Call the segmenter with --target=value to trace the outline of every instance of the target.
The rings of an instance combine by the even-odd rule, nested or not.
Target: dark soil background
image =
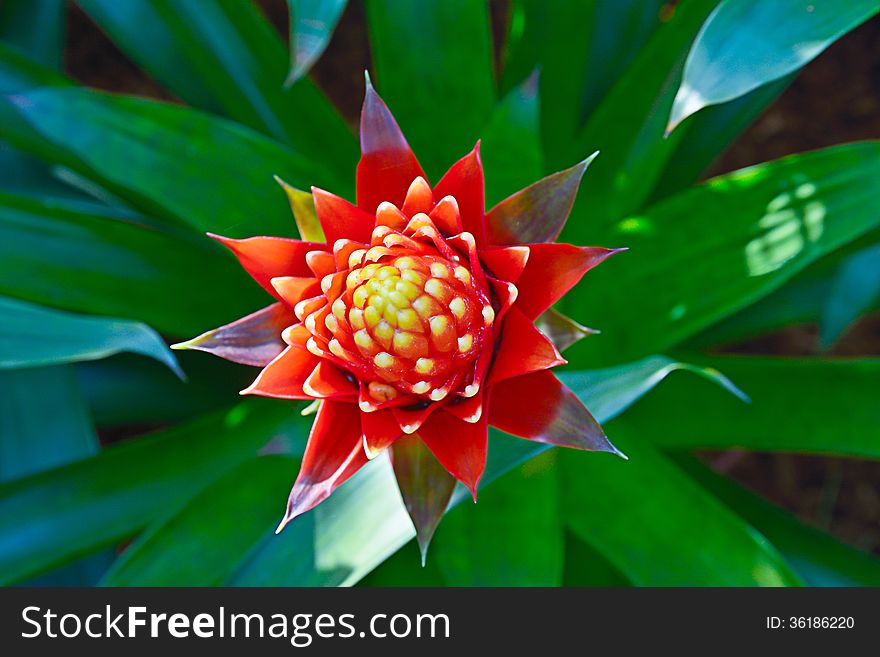
[[[790,154],[850,141],[880,138],[880,17],[875,18],[838,41],[801,72],[780,98],[719,159],[706,175],[714,175]],[[731,451],[701,454],[712,466],[797,514],[803,520],[861,549],[880,554],[880,463],[839,458]],[[65,66],[69,75],[87,85],[108,90],[166,99],[173,99],[133,64],[75,7],[70,7]],[[370,57],[362,3],[356,0],[349,5],[324,56],[313,71],[313,77],[354,125],[360,108],[360,95],[350,92],[362,86],[362,71],[369,67]],[[731,348],[740,353],[802,356],[818,354],[816,326],[798,326]],[[880,316],[874,315],[854,324],[830,352],[836,355],[880,355]],[[285,0],[260,0],[260,5],[285,40],[287,33],[287,12]],[[509,10],[508,0],[491,1],[493,23],[497,34],[502,34]]]

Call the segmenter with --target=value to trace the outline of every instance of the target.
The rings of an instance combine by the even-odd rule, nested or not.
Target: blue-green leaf
[[[719,177],[675,195],[637,215],[616,222],[613,241],[605,246],[629,246],[628,254],[605,263],[587,275],[583,284],[563,300],[561,309],[578,321],[603,331],[600,338],[582,341],[569,352],[571,362],[583,365],[628,360],[667,349],[776,290],[812,262],[880,228],[880,194],[873,183],[880,175],[880,142],[867,142],[827,148],[751,167]],[[614,294],[597,294],[596,290],[614,290]]]
[[[59,366],[12,370],[0,369],[0,481],[8,481],[85,458],[99,452],[98,440],[71,367]],[[51,409],[47,409],[47,400],[51,400]]]
[[[288,457],[273,455],[250,459],[233,469],[180,506],[173,508],[144,532],[118,559],[102,581],[104,586],[206,586],[222,584],[245,552],[269,531],[268,527],[279,522],[283,512],[283,504],[298,467],[298,460]]]
[[[7,585],[89,554],[134,534],[175,506],[181,504],[218,477],[270,445],[275,452],[283,449],[286,441],[296,441],[301,448],[307,432],[308,421],[300,416],[295,405],[275,400],[251,399],[230,410],[212,414],[158,433],[110,447],[95,457],[0,486],[0,581]]]
[[[146,325],[139,322],[84,316],[53,310],[21,301],[0,297],[0,369],[9,369],[41,366],[104,358],[120,352],[133,352],[153,358],[165,364],[182,378],[183,374],[174,356],[157,333]]]
[[[799,69],[817,56],[836,39],[880,11],[880,3],[876,0],[849,0],[843,3],[827,0],[723,0],[703,25],[688,55],[682,81],[675,98],[669,120],[670,130],[687,117],[708,105],[726,102]]]
[[[875,244],[854,254],[843,262],[833,278],[822,315],[820,330],[820,346],[830,347],[852,322],[865,312],[876,307],[880,299],[880,244]]]
[[[200,108],[225,115],[288,144],[317,163],[334,168],[353,169],[357,156],[356,140],[334,107],[314,84],[304,78],[287,90],[283,86],[289,63],[282,40],[254,3],[234,0],[195,2],[188,0],[77,0],[79,4],[125,54],[178,97]]]
[[[35,89],[7,99],[17,116],[39,135],[39,140],[16,129],[16,125],[0,124],[0,135],[25,150],[30,150],[40,157],[65,166],[97,182],[140,209],[198,229],[239,237],[257,234],[283,235],[293,233],[293,221],[283,193],[272,179],[275,174],[303,189],[315,184],[344,193],[352,187],[314,161],[240,125],[187,108],[155,101],[107,94],[83,89]]]

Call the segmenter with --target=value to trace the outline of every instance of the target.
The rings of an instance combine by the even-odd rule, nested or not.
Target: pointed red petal
[[[575,395],[549,371],[542,371],[500,382],[492,388],[492,400],[489,412],[489,423],[508,433],[539,442],[586,450],[611,452],[622,455],[608,440],[600,426]]]
[[[581,247],[568,244],[531,244],[528,264],[516,284],[519,292],[515,305],[530,319],[534,319],[552,305],[581,280],[584,274],[610,256],[625,249],[609,249],[598,247]]]
[[[281,529],[295,517],[311,509],[329,496],[335,489],[349,478],[367,462],[363,448],[359,412],[355,404],[324,400],[317,414],[307,444],[299,474],[291,491],[285,515],[277,531]]]
[[[313,277],[305,277],[284,276],[272,278],[270,281],[277,294],[291,309],[304,299],[311,298],[320,292],[320,286],[318,280]]]
[[[415,433],[438,407],[438,404],[428,404],[423,407],[414,409],[403,406],[396,407],[391,410],[403,433],[410,434]]]
[[[477,395],[469,398],[461,397],[444,406],[444,410],[453,415],[466,422],[475,423],[479,421],[482,416],[484,395],[481,390]]]
[[[510,196],[491,209],[486,215],[487,240],[491,244],[504,245],[554,242],[564,226],[573,205],[583,173],[595,155],[568,169],[551,175]]]
[[[396,442],[392,449],[392,462],[399,489],[408,513],[416,530],[416,535],[424,562],[429,543],[448,505],[455,487],[455,480],[416,436],[407,436]]]
[[[544,370],[566,363],[551,341],[539,331],[527,317],[514,305],[506,315],[496,357],[490,371],[490,384],[538,371]]]
[[[361,158],[357,168],[357,203],[360,208],[371,214],[375,213],[377,206],[383,201],[388,201],[401,208],[409,186],[417,176],[426,177],[422,169],[387,106],[375,91],[368,78],[361,116],[360,128]]]
[[[485,416],[477,423],[465,422],[442,410],[430,417],[417,434],[423,441],[446,470],[469,489],[475,499],[478,484],[485,468],[488,442],[488,429]]]
[[[288,399],[313,399],[303,389],[303,384],[320,360],[308,351],[298,347],[288,347],[264,368],[253,383],[240,393]]]
[[[328,243],[332,247],[337,240],[346,239],[362,242],[369,242],[371,233],[375,223],[374,209],[368,212],[329,192],[313,187],[312,190],[316,211]]]
[[[373,459],[386,448],[395,442],[402,434],[399,424],[393,415],[391,410],[380,410],[361,414],[361,423],[364,440],[364,448],[368,458]]]
[[[173,349],[188,349],[204,351],[240,364],[264,367],[282,352],[285,346],[281,336],[283,330],[297,321],[291,309],[282,303],[275,303],[254,313],[228,324],[202,334],[188,341],[173,345]]]
[[[244,239],[234,239],[208,233],[210,237],[220,242],[235,254],[246,271],[268,292],[280,300],[280,297],[270,282],[272,278],[283,276],[311,276],[312,272],[306,264],[306,254],[312,251],[328,249],[326,245],[278,237],[255,237]]]
[[[316,366],[303,383],[303,390],[313,398],[328,399],[346,399],[353,403],[357,400],[358,386],[351,380],[338,368],[326,360],[320,360]]]
[[[435,198],[442,198],[448,195],[454,196],[458,203],[463,229],[472,233],[477,238],[477,243],[482,246],[486,245],[485,238],[484,216],[485,210],[483,169],[479,151],[480,146],[479,141],[473,151],[454,164],[435,187],[434,192]]]
[[[499,306],[496,310],[496,321],[500,321],[516,301],[519,293],[517,288],[514,284],[497,279],[493,277],[488,277],[488,281],[491,286],[493,292],[498,300]]]
[[[526,266],[529,255],[529,246],[512,246],[499,248],[482,249],[479,253],[480,259],[488,272],[496,278],[508,282],[516,283]]]

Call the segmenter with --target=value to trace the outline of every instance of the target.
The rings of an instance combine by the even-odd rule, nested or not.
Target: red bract
[[[478,146],[450,168],[433,189],[386,106],[368,83],[361,119],[361,159],[357,169],[357,206],[327,191],[312,188],[314,208],[327,242],[261,237],[239,240],[213,236],[233,251],[244,267],[278,302],[250,316],[179,346],[208,351],[233,361],[264,368],[243,394],[320,401],[299,473],[281,526],[318,504],[372,458],[390,449],[398,484],[424,551],[458,480],[475,495],[486,462],[488,425],[540,443],[618,453],[583,404],[548,369],[566,362],[555,345],[534,323],[540,316],[547,332],[570,342],[572,321],[545,311],[614,250],[553,243],[563,227],[588,161],[539,181],[485,212],[483,171]]]

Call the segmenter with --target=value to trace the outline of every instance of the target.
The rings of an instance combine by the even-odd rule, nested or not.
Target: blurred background
[[[840,39],[801,72],[776,102],[713,164],[706,177],[794,153],[851,141],[880,138],[880,17],[876,17]],[[851,545],[880,555],[880,461],[733,451],[700,453],[708,464],[791,511],[810,525],[827,531]],[[78,8],[70,5],[64,59],[64,72],[83,84],[101,89],[175,101],[140,69],[127,59]],[[362,2],[350,1],[327,50],[311,73],[353,126],[359,113],[362,85],[362,71],[371,65]],[[816,325],[792,327],[746,343],[727,345],[724,350],[743,354],[810,355],[821,353]],[[825,354],[880,356],[880,315],[874,313],[855,322]],[[261,7],[283,39],[287,40],[287,7],[284,0],[260,0]],[[494,0],[490,3],[495,37],[504,33],[510,19],[511,5],[507,0]],[[103,432],[102,441],[112,442],[131,433],[141,433],[145,427]]]

